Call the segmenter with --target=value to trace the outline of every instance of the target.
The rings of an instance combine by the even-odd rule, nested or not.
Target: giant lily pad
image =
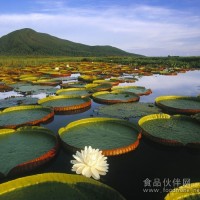
[[[149,115],[142,118],[138,122],[143,131],[142,133],[149,138],[157,142],[170,145],[177,145],[181,146],[185,145],[192,146],[200,146],[200,124],[194,119],[188,116],[183,116],[179,115],[171,116],[167,114],[152,114],[154,115]]]
[[[0,127],[9,128],[14,128],[27,124],[31,125],[35,125],[46,121],[54,116],[54,112],[52,108],[47,107],[43,107],[39,105],[28,105],[24,106],[17,106],[4,109],[1,113],[0,111]]]
[[[64,88],[85,88],[86,83],[80,81],[76,81],[74,82],[70,82],[61,84],[61,87]]]
[[[41,99],[37,102],[43,106],[52,107],[53,107],[55,111],[71,111],[76,110],[83,109],[87,107],[91,106],[91,99],[87,97],[81,98],[82,97],[72,96],[67,96],[62,95],[58,96],[50,96],[46,98]]]
[[[127,121],[119,119],[113,118],[86,118],[72,122],[65,127],[59,129],[59,135],[61,139],[64,148],[74,151],[82,149],[86,146],[92,146],[93,148],[97,148],[101,150],[103,154],[109,156],[122,154],[134,150],[139,144],[139,140],[141,136],[140,130],[133,124]]]
[[[152,93],[151,89],[146,89],[145,87],[139,86],[115,86],[117,87],[113,87],[112,90],[118,90],[123,91],[130,92],[134,93],[138,95],[147,95]]]
[[[18,92],[23,94],[34,95],[42,93],[51,94],[55,94],[57,90],[57,88],[50,86],[34,85],[22,83],[16,83],[11,85],[14,89],[14,91]]]
[[[19,105],[30,105],[37,104],[38,98],[26,97],[9,97],[11,98],[1,99],[0,102],[0,109],[5,108],[6,108]]]
[[[168,111],[174,113],[187,114],[191,114],[200,113],[200,99],[196,97],[180,96],[160,96],[155,99],[156,105],[163,109],[163,110]]]
[[[14,180],[4,183],[0,185],[0,196],[1,200],[39,200],[44,199],[53,200],[57,199],[58,200],[64,200],[68,199],[79,200],[108,200],[112,197],[113,200],[125,200],[125,198],[118,192],[112,188],[98,181],[79,175],[75,175],[60,173],[45,173],[43,174],[39,174],[25,177]]]
[[[177,188],[175,188],[166,195],[165,200],[190,200],[188,199],[195,200],[199,200],[200,198],[200,182],[196,182],[198,183],[193,183],[184,185]]]
[[[48,72],[47,74],[51,75],[53,77],[67,77],[71,76],[71,73],[69,72]]]
[[[158,113],[162,112],[161,111],[159,108],[152,103],[147,103],[136,102],[132,103],[120,103],[111,105],[101,106],[94,110],[96,114],[104,115],[112,117],[125,118],[137,118],[142,117],[146,115]]]
[[[52,86],[56,86],[60,84],[61,84],[62,81],[51,79],[40,79],[38,80],[32,81],[32,84],[37,85],[45,85]]]
[[[73,96],[71,95],[75,96],[82,97],[87,97],[91,96],[91,92],[90,91],[85,89],[86,88],[69,88],[67,89],[61,89],[57,90],[56,94],[58,95]]]
[[[102,84],[106,83],[107,85],[107,83],[113,85],[111,86],[115,86],[119,85],[119,81],[111,80],[96,80],[92,82],[95,84],[100,84],[104,83]]]
[[[4,176],[17,174],[22,172],[29,171],[43,164],[52,159],[55,155],[57,151],[58,147],[58,142],[56,138],[51,131],[45,128],[41,127],[21,127],[16,130],[12,129],[0,129],[0,161],[1,159],[0,166],[0,174],[4,175]]]
[[[91,84],[87,84],[86,83],[85,88],[93,92],[103,91],[110,90],[112,88],[112,84],[108,83],[100,83],[102,84],[94,83],[89,83]]]
[[[135,94],[130,92],[117,91],[107,92],[109,91],[106,91],[102,92],[98,92],[93,94],[92,96],[94,100],[95,101],[101,103],[113,104],[118,103],[132,102],[139,101],[140,97],[139,96]]]
[[[98,79],[98,77],[93,75],[82,75],[78,77],[78,80],[81,81],[92,83],[93,81]]]

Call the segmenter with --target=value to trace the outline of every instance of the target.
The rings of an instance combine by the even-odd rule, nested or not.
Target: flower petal
[[[92,177],[97,180],[101,178],[100,177],[98,171],[95,169],[97,168],[91,167]]]

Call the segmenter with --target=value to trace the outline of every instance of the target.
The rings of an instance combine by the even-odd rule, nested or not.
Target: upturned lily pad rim
[[[110,91],[112,92],[107,91],[97,92],[92,94],[92,96],[95,102],[96,101],[101,103],[112,104],[119,103],[123,103],[134,102],[139,101],[140,98],[141,97],[136,94],[131,92],[126,92],[118,90],[116,91]],[[127,100],[113,99],[99,98],[98,96],[104,95],[106,94],[121,94],[128,95],[132,96],[128,99]]]
[[[13,168],[12,168],[6,176],[13,176],[26,172],[31,171],[39,167],[53,159],[56,155],[59,149],[60,144],[58,139],[51,130],[43,127],[37,126],[26,126],[16,129],[0,129],[0,135],[13,134],[19,134],[22,132],[34,131],[37,134],[46,134],[55,139],[55,143],[54,147],[50,149],[45,153],[36,158],[31,160],[27,160],[26,162],[18,164]],[[3,176],[5,176],[4,174]]]
[[[23,110],[28,110],[39,109],[44,110],[48,112],[48,114],[42,118],[36,120],[30,121],[24,122],[26,123],[18,124],[14,124],[2,126],[2,127],[7,128],[17,128],[21,126],[28,125],[36,125],[40,123],[44,122],[48,120],[54,116],[54,110],[52,108],[48,107],[44,107],[40,105],[24,105],[20,106],[15,106],[7,108],[1,111],[0,110],[0,115],[4,115],[2,114],[12,112]]]
[[[156,105],[161,108],[165,110],[173,113],[188,114],[193,114],[200,113],[200,109],[194,109],[182,108],[178,108],[170,106],[168,106],[161,102],[159,101],[175,100],[181,100],[179,99],[187,100],[191,100],[199,102],[200,105],[200,99],[198,97],[190,96],[160,96],[155,99],[155,101]]]
[[[63,173],[59,173],[53,172],[51,173],[45,173],[33,175],[28,176],[9,181],[1,184],[0,191],[0,195],[2,195],[13,191],[16,190],[22,189],[26,187],[33,186],[38,184],[47,183],[53,183],[53,182],[66,184],[70,184],[75,185],[79,183],[87,183],[96,186],[104,187],[104,188],[110,190],[112,195],[113,192],[117,194],[121,200],[125,200],[125,198],[116,190],[109,186],[105,184],[90,178],[85,177],[81,175],[69,174]]]
[[[127,146],[122,147],[113,149],[102,149],[102,154],[106,156],[114,156],[122,154],[127,153],[134,150],[138,147],[139,143],[139,139],[140,140],[142,135],[141,132],[140,128],[132,123],[129,122],[121,119],[104,117],[95,117],[93,118],[88,118],[77,120],[68,124],[67,126],[63,127],[62,127],[58,130],[58,134],[60,138],[61,142],[63,146],[66,150],[70,150],[73,152],[79,151],[82,149],[70,145],[65,142],[61,139],[62,134],[68,130],[74,127],[79,126],[82,124],[101,122],[111,122],[120,123],[124,125],[128,126],[138,131],[137,140],[135,141],[131,144]]]
[[[112,91],[125,90],[131,88],[139,89],[143,89],[146,91],[144,92],[140,92],[136,94],[140,96],[144,95],[148,95],[152,93],[152,90],[150,89],[146,89],[145,87],[141,86],[116,86],[111,88]]]
[[[185,200],[183,199],[190,197],[194,197],[191,199],[199,199],[200,195],[200,182],[195,182],[197,183],[192,183],[181,186],[177,188],[175,188],[171,191],[165,196],[165,200],[182,200],[180,199]],[[195,198],[196,194],[199,197]]]
[[[142,135],[144,135],[148,137],[150,139],[156,142],[167,145],[172,146],[183,146],[194,147],[199,148],[200,144],[200,142],[192,142],[185,144],[184,144],[181,142],[175,140],[162,138],[155,136],[151,134],[147,131],[142,128],[142,126],[145,122],[158,119],[169,119],[173,117],[181,118],[193,121],[197,121],[196,120],[191,118],[192,117],[181,115],[172,115],[160,113],[158,114],[153,114],[142,117],[138,122],[138,124],[142,130]]]
[[[70,111],[77,110],[89,107],[91,106],[91,99],[88,97],[82,97],[74,95],[69,96],[65,95],[61,95],[57,96],[51,96],[38,100],[38,104],[42,105],[44,103],[50,101],[52,101],[60,99],[72,99],[74,98],[83,100],[85,102],[76,105],[68,106],[58,107],[60,106],[56,107],[53,107],[54,111],[59,112],[66,111]]]

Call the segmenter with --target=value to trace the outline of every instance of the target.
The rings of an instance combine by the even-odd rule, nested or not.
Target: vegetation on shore
[[[172,56],[164,57],[146,57],[124,56],[118,56],[96,57],[81,57],[53,56],[0,56],[0,67],[4,66],[9,67],[15,67],[36,66],[46,64],[64,62],[64,63],[69,62],[98,62],[114,64],[127,65],[137,68],[138,67],[156,68],[160,67],[171,68],[200,68],[200,56],[188,57],[170,57]]]

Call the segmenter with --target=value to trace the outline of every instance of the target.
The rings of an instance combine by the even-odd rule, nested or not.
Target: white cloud
[[[135,53],[154,56],[159,55],[163,56],[168,54],[181,55],[200,55],[200,16],[194,15],[193,17],[192,13],[185,12],[159,7],[155,7],[143,5],[131,7],[112,7],[102,10],[85,9],[68,7],[61,1],[57,1],[56,4],[48,4],[44,1],[39,1],[42,7],[39,13],[0,15],[0,27],[1,25],[0,35],[3,35],[17,29],[28,27],[40,32],[44,32],[65,39],[90,45],[111,45],[125,50],[129,50]],[[50,10],[56,12],[43,12]]]

